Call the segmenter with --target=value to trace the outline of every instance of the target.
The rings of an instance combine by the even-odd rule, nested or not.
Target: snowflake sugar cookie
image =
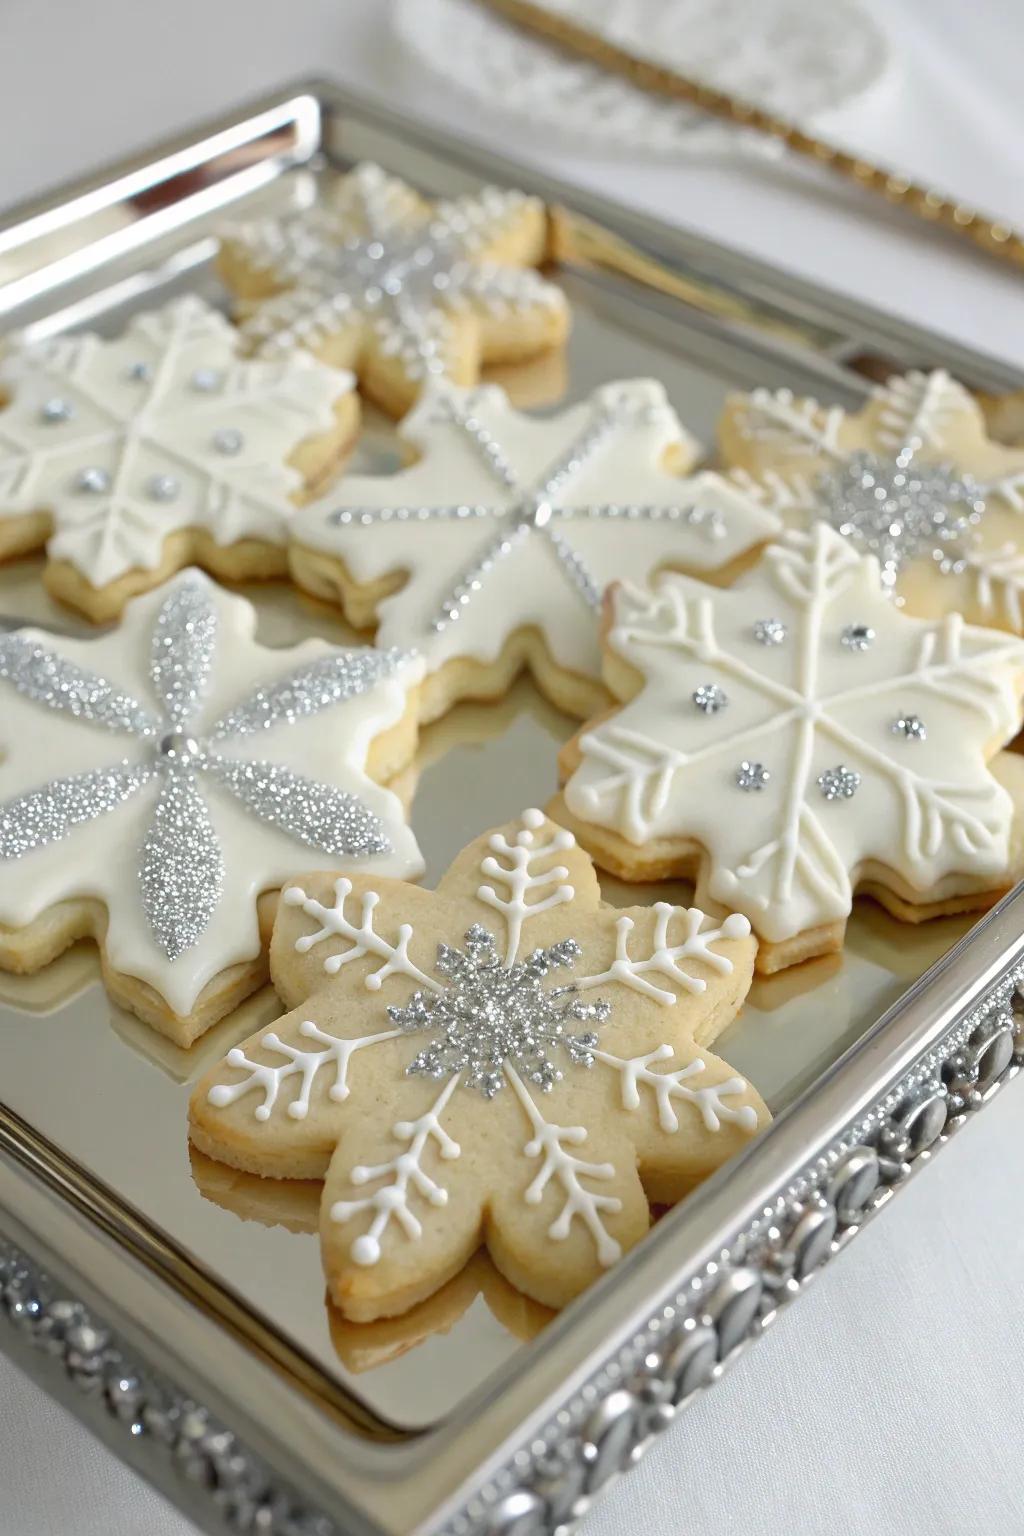
[[[323,481],[352,442],[359,418],[352,377],[297,351],[266,362],[239,358],[239,334],[218,312],[192,296],[133,318],[121,336],[109,341],[92,334],[64,335],[12,350],[0,360],[0,559],[47,544],[46,582],[54,594],[100,622],[116,617],[129,596],[152,587],[183,566],[196,561],[231,579],[283,574],[287,525],[297,499]]]
[[[1020,727],[1024,644],[995,632],[967,627],[956,613],[935,622],[909,618],[887,598],[876,558],[861,555],[840,534],[820,523],[767,549],[761,564],[726,592],[668,574],[647,591],[622,586],[612,596],[607,676],[623,707],[569,744],[563,812],[601,862],[635,880],[698,872],[698,893],[746,912],[761,940],[757,967],[767,971],[840,947],[854,889],[867,889],[902,918],[985,906],[1008,885],[1012,802],[985,763]]]
[[[504,1276],[539,1301],[560,1307],[644,1234],[649,1224],[649,1202],[671,1203],[744,1144],[768,1117],[757,1095],[705,1046],[735,1015],[751,982],[754,948],[747,919],[735,914],[720,920],[668,904],[618,911],[602,904],[593,867],[569,833],[528,810],[517,823],[479,838],[460,854],[435,894],[394,881],[322,876],[287,887],[275,927],[271,958],[274,982],[291,1011],[275,1028],[236,1047],[197,1087],[191,1103],[191,1137],[201,1152],[266,1176],[325,1177],[320,1234],[332,1298],[355,1321],[400,1313],[440,1287],[484,1243]]]
[[[397,416],[413,403],[427,378],[443,375],[463,385],[475,382],[482,362],[513,362],[561,344],[568,330],[568,308],[562,292],[531,269],[548,256],[549,232],[544,203],[519,192],[489,187],[476,194],[432,204],[374,164],[361,164],[341,179],[323,203],[302,214],[236,226],[226,232],[221,263],[224,276],[250,310],[243,326],[249,341],[267,357],[301,343],[329,361],[356,369],[365,392]]]
[[[459,696],[501,693],[525,663],[555,703],[580,716],[601,707],[599,625],[602,590],[615,576],[641,580],[660,565],[702,570],[722,568],[777,532],[780,523],[755,498],[711,471],[681,479],[697,450],[655,381],[610,383],[556,416],[530,417],[513,410],[504,392],[492,385],[469,392],[436,385],[403,424],[402,435],[418,456],[414,465],[391,476],[348,477],[334,494],[306,507],[294,526],[290,557],[294,579],[318,595],[340,598],[351,621],[361,628],[376,622],[378,645],[415,644],[425,655],[430,675],[422,699],[425,718],[439,715]]]
[[[334,649],[316,641],[290,650],[269,650],[255,643],[253,607],[192,570],[129,605],[120,628],[102,638],[79,642],[25,629],[0,638],[0,967],[20,971],[36,970],[84,933],[97,937],[111,994],[180,1044],[187,1044],[266,978],[257,900],[300,870],[334,859],[347,867],[414,876],[423,866],[397,798],[367,777],[368,757],[378,777],[398,770],[413,749],[412,698],[423,663],[396,652]]]
[[[929,618],[960,611],[969,621],[1024,634],[1024,450],[1008,448],[989,439],[982,410],[969,393],[942,371],[893,377],[856,416],[780,390],[732,396],[719,427],[723,454],[740,478],[791,526],[804,527],[819,517],[848,537],[856,548],[878,556],[885,585],[908,612]]]

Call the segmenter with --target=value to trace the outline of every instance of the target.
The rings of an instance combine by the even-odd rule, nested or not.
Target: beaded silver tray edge
[[[344,1420],[352,1405],[319,1399],[300,1361],[279,1350],[268,1331],[217,1311],[172,1250],[131,1219],[95,1180],[66,1161],[0,1101],[0,1343],[204,1528],[306,1536],[358,1531],[370,1536],[539,1536],[568,1531],[610,1479],[636,1463],[646,1446],[906,1183],[1024,1062],[1024,1023],[1016,1005],[1024,974],[1024,894],[1015,892],[981,922],[780,1116],[767,1136],[665,1220],[636,1251],[545,1331],[541,1348],[520,1353],[445,1420],[422,1434],[392,1441],[361,1439]],[[816,387],[851,401],[864,391],[847,362],[872,356],[889,366],[944,366],[975,387],[999,391],[1022,383],[1009,369],[732,255],[361,102],[326,84],[306,82],[110,173],[88,211],[74,209],[83,184],[9,218],[4,230],[9,252],[0,280],[0,318],[59,329],[70,307],[84,320],[97,284],[132,286],[144,261],[182,282],[210,256],[212,237],[202,218],[326,156],[341,163],[370,155],[413,180],[445,187],[487,180],[523,187],[588,217],[702,288],[708,301],[687,339],[698,356],[745,361],[760,382]],[[682,321],[681,305],[633,284],[616,296],[641,335]],[[723,318],[736,294],[749,300],[746,330]],[[158,210],[147,212],[139,186],[161,189]],[[606,277],[589,277],[599,312]]]

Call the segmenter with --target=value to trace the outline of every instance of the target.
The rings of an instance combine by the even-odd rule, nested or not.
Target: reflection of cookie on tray
[[[300,350],[267,362],[241,358],[238,331],[198,298],[188,297],[135,317],[114,341],[89,334],[62,335],[30,346],[12,348],[0,361],[0,559],[47,546],[44,580],[51,593],[101,623],[116,617],[129,597],[154,587],[183,566],[198,562],[228,580],[284,574],[286,528],[297,501],[323,487],[352,445],[360,415],[351,375],[319,363]]]
[[[276,891],[288,876],[335,858],[343,867],[415,875],[423,866],[398,800],[368,775],[386,780],[411,756],[415,741],[415,693],[422,665],[397,653],[333,649],[316,640],[290,650],[269,650],[254,641],[254,609],[193,571],[132,602],[119,629],[95,639],[74,640],[27,629],[0,636],[0,965],[15,972],[36,971],[84,935],[99,942],[110,995],[180,1045],[188,1044],[266,979],[266,953]]]
[[[553,804],[602,865],[630,880],[695,875],[698,902],[719,901],[747,914],[759,938],[758,969],[767,972],[841,948],[854,889],[870,894],[905,921],[986,908],[1013,883],[1013,801],[987,763],[1020,726],[1024,644],[1002,633],[965,626],[957,614],[935,622],[908,617],[887,596],[875,558],[861,555],[839,533],[820,523],[767,549],[761,564],[724,592],[683,576],[663,575],[649,590],[620,586],[609,595],[606,680],[622,704],[581,731],[562,752],[565,791]]]
[[[428,379],[443,375],[460,384],[475,384],[482,363],[516,362],[560,345],[567,335],[569,314],[562,291],[532,269],[549,256],[548,214],[541,200],[518,192],[493,188],[433,204],[376,165],[362,164],[338,181],[312,210],[235,225],[226,231],[220,259],[221,274],[242,302],[243,331],[264,357],[303,344],[329,362],[356,370],[365,393],[395,416],[409,408]]]
[[[731,395],[720,423],[719,436],[725,463],[751,478],[751,487],[792,526],[802,529],[822,518],[848,537],[859,552],[871,552],[880,559],[884,580],[911,614],[933,618],[959,611],[971,622],[1024,633],[1024,545],[1020,538],[1024,505],[1024,450],[990,440],[978,401],[943,371],[892,377],[857,415],[779,390]]]
[[[376,626],[378,645],[416,645],[429,667],[422,699],[423,719],[434,719],[461,698],[499,696],[525,667],[532,671],[541,690],[560,707],[579,717],[608,702],[600,681],[599,621],[602,592],[612,578],[642,580],[661,565],[720,574],[778,531],[778,520],[742,489],[711,471],[686,475],[698,451],[658,384],[646,379],[603,385],[584,401],[548,418],[524,416],[492,385],[469,392],[435,385],[400,429],[416,461],[394,475],[350,476],[332,493],[307,507],[294,526],[289,560],[297,583],[319,596],[335,598],[358,629]]]
[[[758,1095],[706,1046],[735,1017],[750,984],[755,946],[742,916],[710,923],[699,910],[659,907],[620,912],[601,903],[594,868],[570,835],[530,810],[516,823],[479,838],[460,854],[435,894],[400,882],[315,876],[288,887],[278,912],[271,959],[274,983],[290,1011],[269,1033],[255,1035],[198,1084],[190,1106],[192,1141],[199,1149],[246,1171],[277,1177],[326,1177],[320,1239],[332,1298],[348,1318],[361,1322],[405,1312],[441,1288],[483,1243],[506,1278],[543,1305],[562,1306],[642,1237],[650,1223],[650,1202],[672,1203],[742,1147],[768,1118]]]
[[[99,970],[95,949],[89,943],[74,944],[44,969],[30,974],[16,974],[0,971],[0,1003],[8,1004],[22,1013],[39,1016],[49,1015],[61,1009],[74,997],[99,980]]]

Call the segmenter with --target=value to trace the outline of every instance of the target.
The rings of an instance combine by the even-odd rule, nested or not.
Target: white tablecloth
[[[795,1310],[606,1498],[587,1522],[587,1536],[757,1536],[775,1530],[821,1536],[959,1536],[969,1530],[1008,1536],[1024,1532],[1024,1499],[1016,1453],[1023,1428],[1024,1315],[1017,1282],[1024,1264],[1024,1211],[1018,1171],[1024,1167],[1023,1095],[1015,1085],[816,1284]],[[390,42],[383,7],[342,0],[310,0],[285,8],[253,0],[183,0],[161,7],[131,0],[0,0],[0,203],[13,202],[304,72],[331,75],[386,98],[399,84],[404,108],[501,144],[508,130],[481,123],[477,110],[431,80],[411,77]],[[754,164],[601,165],[516,133],[514,146],[560,174],[615,194],[1024,365],[1024,279],[838,186]],[[889,0],[881,12],[901,55],[900,77],[866,106],[857,126],[858,144],[1024,226],[1020,86],[1024,8],[1015,0]],[[0,1536],[189,1536],[186,1522],[0,1358]]]

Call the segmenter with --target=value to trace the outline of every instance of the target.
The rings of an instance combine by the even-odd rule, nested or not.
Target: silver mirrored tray
[[[758,981],[722,1052],[759,1087],[777,1116],[772,1129],[674,1211],[614,1270],[557,1318],[515,1293],[481,1257],[431,1301],[394,1323],[345,1325],[326,1304],[315,1235],[317,1186],[252,1179],[188,1152],[184,1118],[189,1085],[230,1046],[281,1010],[270,990],[258,994],[185,1053],[108,1003],[93,949],[81,944],[34,978],[0,977],[0,1343],[204,1527],[307,1536],[359,1531],[369,1536],[532,1536],[567,1530],[607,1481],[633,1464],[653,1439],[1012,1074],[1024,1052],[1014,1001],[1024,966],[1024,898],[1016,891],[980,922],[949,918],[908,930],[867,901],[858,903],[844,954]],[[325,179],[361,158],[373,158],[432,194],[451,194],[487,181],[527,187],[555,209],[558,257],[553,273],[572,299],[576,318],[568,354],[500,374],[516,403],[544,410],[616,376],[660,377],[684,421],[708,443],[726,389],[781,383],[852,405],[893,368],[945,366],[974,388],[998,395],[1023,383],[1011,369],[711,245],[313,82],[303,84],[10,215],[0,227],[0,320],[37,337],[84,325],[115,332],[130,311],[187,290],[227,303],[211,265],[224,213],[311,205]],[[431,883],[469,837],[553,792],[556,749],[573,727],[522,681],[500,705],[464,705],[425,732],[407,788]],[[350,639],[336,615],[281,585],[252,588],[264,639],[283,644],[310,632]],[[42,591],[39,560],[26,559],[0,572],[0,614],[77,627]],[[371,417],[358,454],[365,467],[394,461],[393,429]],[[606,880],[608,900],[636,900],[636,893]]]

